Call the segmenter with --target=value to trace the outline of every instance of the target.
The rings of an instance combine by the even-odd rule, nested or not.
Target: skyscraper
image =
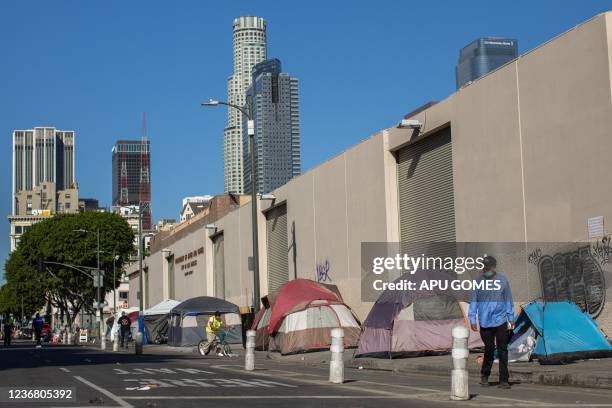
[[[266,23],[263,18],[253,16],[237,17],[233,23],[233,73],[228,80],[228,102],[240,106],[244,106],[246,101],[245,94],[251,83],[253,66],[267,58]],[[243,165],[242,142],[242,114],[235,109],[229,107],[227,125],[224,131],[224,192],[243,193]]]
[[[144,190],[150,192],[150,142],[139,140],[118,140],[112,149],[112,207],[118,207],[139,206],[142,200],[143,183],[145,187]],[[151,230],[151,213],[150,208],[143,208],[143,230]],[[146,170],[143,174],[143,166]],[[144,181],[141,177],[145,177]]]
[[[476,40],[466,46],[460,50],[459,60],[456,69],[456,88],[458,89],[467,83],[475,80],[495,69],[518,57],[518,41],[515,39],[506,39],[490,37],[484,37]]]
[[[252,72],[252,83],[247,92],[247,98],[252,98],[254,111],[253,116],[255,128],[255,161],[257,169],[257,193],[267,193],[284,184],[292,178],[300,174],[301,168],[300,142],[299,103],[299,86],[298,79],[281,72],[281,62],[277,59],[270,59],[255,65]],[[251,193],[251,164],[249,156],[249,145],[247,130],[243,129],[243,143],[244,193]]]
[[[32,129],[13,131],[13,137],[12,158],[13,162],[12,183],[12,214],[8,217],[11,225],[11,251],[15,249],[21,236],[32,224],[59,212],[78,212],[78,187],[76,182],[74,161],[75,132],[58,130],[53,127],[36,127]]]

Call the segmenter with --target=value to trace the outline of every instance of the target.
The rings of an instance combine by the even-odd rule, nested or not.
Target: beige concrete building
[[[346,301],[363,320],[372,304],[361,300],[361,247],[364,242],[432,241],[485,242],[566,242],[597,240],[608,233],[604,225],[612,219],[612,189],[609,180],[612,169],[612,11],[597,16],[542,45],[409,118],[420,121],[420,129],[387,128],[271,192],[276,199],[258,201],[261,295],[276,289],[289,278],[304,277],[338,285]],[[177,234],[165,245],[152,245],[152,255],[147,259],[148,295],[151,306],[169,296],[180,300],[199,295],[221,296],[241,306],[252,305],[252,273],[247,262],[252,250],[250,205],[245,205],[212,222],[191,227],[189,233]],[[525,269],[521,272],[505,271],[511,281],[532,299],[541,296],[544,278]],[[612,303],[605,303],[605,292],[599,291],[596,317],[601,326],[612,334]],[[609,274],[610,264],[602,264],[603,274]]]

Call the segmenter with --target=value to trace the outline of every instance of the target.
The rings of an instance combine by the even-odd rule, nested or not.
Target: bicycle
[[[206,344],[208,343],[207,339],[201,340],[198,344],[198,350],[201,356],[205,356],[209,354],[212,349],[220,349],[222,354],[227,357],[232,357],[232,351],[230,346],[225,340],[225,334],[223,331],[220,336],[215,336],[215,338],[206,351]]]

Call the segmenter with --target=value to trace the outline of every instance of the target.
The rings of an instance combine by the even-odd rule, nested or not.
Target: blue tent
[[[573,360],[593,358],[612,357],[612,346],[591,317],[587,313],[583,313],[578,306],[570,302],[547,302],[535,301],[524,306],[516,321],[516,325],[509,346],[510,358],[519,351],[531,358],[537,358],[541,364],[562,364]]]

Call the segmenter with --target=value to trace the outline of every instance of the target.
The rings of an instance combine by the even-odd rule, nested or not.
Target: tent
[[[263,298],[264,308],[260,310],[253,324],[253,328],[256,332],[256,348],[263,350],[277,351],[284,355],[317,350],[329,349],[331,342],[331,328],[340,327],[344,329],[344,344],[346,348],[356,347],[360,331],[359,323],[351,310],[343,301],[336,286],[317,283],[306,279],[295,279],[283,285],[276,296],[272,295]]]
[[[168,325],[171,310],[181,302],[171,299],[165,299],[165,300],[144,311],[144,324],[146,335],[149,341],[149,342],[159,344],[167,342],[168,329]]]
[[[391,358],[396,357],[446,353],[452,349],[452,328],[459,325],[469,326],[467,318],[467,304],[457,298],[461,295],[448,287],[446,290],[435,289],[425,290],[386,290],[378,298],[364,322],[355,357],[382,357]],[[448,280],[450,276],[444,272],[432,271],[418,271],[420,278]],[[478,333],[470,330],[468,346],[471,349],[484,346]],[[395,282],[414,279],[414,275],[406,274],[398,278]]]
[[[534,358],[539,360],[541,364],[559,364],[581,359],[608,357],[612,357],[612,347],[608,340],[588,313],[584,313],[576,304],[567,301],[559,302],[548,302],[534,301],[523,307],[517,319],[514,331],[509,346],[509,361],[527,361]]]
[[[237,305],[218,298],[203,296],[189,299],[175,306],[170,312],[170,317],[168,335],[168,345],[173,346],[193,346],[198,344],[201,340],[205,338],[205,327],[208,320],[215,311],[219,311],[224,322],[227,326],[225,340],[229,343],[242,343],[241,320],[239,309]]]

